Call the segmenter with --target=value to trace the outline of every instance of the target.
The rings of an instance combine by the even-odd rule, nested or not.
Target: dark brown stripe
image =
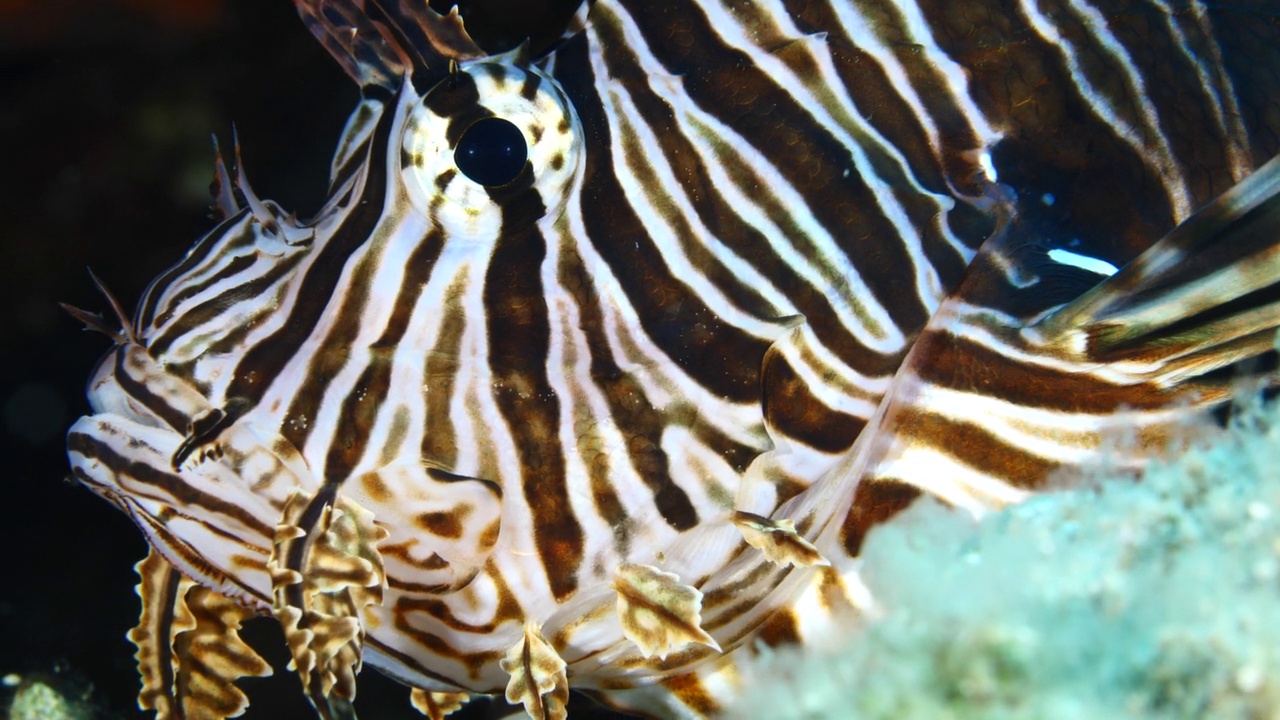
[[[550,341],[548,311],[539,268],[546,254],[545,240],[532,225],[508,225],[504,211],[503,231],[497,242],[486,275],[483,296],[489,342],[488,359],[493,378],[492,395],[504,417],[520,462],[523,494],[532,514],[534,537],[553,595],[561,601],[577,590],[577,574],[583,558],[584,536],[569,499],[563,453],[558,431],[560,402],[548,381],[546,363]]]
[[[982,148],[981,142],[969,120],[956,102],[948,83],[941,70],[909,34],[907,22],[897,3],[886,0],[877,0],[867,5],[873,5],[871,25],[881,40],[894,54],[936,131],[941,153],[941,168],[950,185],[929,185],[931,190],[950,194],[948,187],[958,187],[964,194],[977,195],[981,193],[983,181],[976,181],[981,172],[974,152]],[[902,129],[892,127],[881,121],[878,126],[896,147],[905,148],[914,142],[901,139]],[[874,118],[876,108],[862,106],[866,114]],[[928,148],[930,144],[925,141],[921,147]]]
[[[669,691],[682,703],[701,716],[712,717],[722,709],[719,703],[715,701],[695,673],[687,673],[668,678],[662,681],[662,685]]]
[[[1156,109],[1160,128],[1184,171],[1193,207],[1199,207],[1235,184],[1228,167],[1229,156],[1227,140],[1212,114],[1218,86],[1207,87],[1202,84],[1195,61],[1186,57],[1176,38],[1163,22],[1155,23],[1124,15],[1109,13],[1108,26],[1125,48],[1144,80],[1146,97]],[[1209,67],[1211,82],[1216,74],[1205,38],[1191,10],[1169,12],[1168,21],[1182,31],[1189,51]],[[1228,129],[1233,121],[1223,106],[1224,120]]]
[[[1011,445],[998,435],[978,424],[983,418],[975,417],[970,421],[958,421],[929,412],[912,408],[902,410],[897,417],[896,431],[908,434],[917,442],[933,447],[943,449],[958,462],[1019,488],[1037,489],[1060,464]]]
[[[870,481],[865,479],[857,485],[851,507],[842,524],[840,537],[845,551],[850,557],[856,557],[859,553],[868,531],[873,527],[886,521],[905,509],[922,494],[921,490],[913,486],[894,481]]]
[[[762,407],[765,418],[769,425],[787,436],[827,453],[837,453],[849,448],[865,426],[864,420],[829,407],[810,392],[808,386],[779,352],[772,352],[767,356],[762,384]]]
[[[671,478],[668,455],[653,439],[660,439],[669,420],[662,411],[654,407],[634,378],[624,373],[615,361],[607,338],[600,297],[581,259],[572,247],[565,247],[560,254],[559,280],[574,300],[579,312],[578,326],[585,336],[591,357],[591,378],[609,405],[609,418],[628,442],[628,459],[644,483],[653,492],[657,509],[669,525],[678,530],[687,530],[698,523],[697,512],[688,496]],[[602,494],[599,499],[608,505],[617,500]]]
[[[1137,409],[1165,407],[1171,399],[1169,395],[1156,391],[1149,385],[1114,385],[1089,374],[1025,363],[1002,355],[988,347],[960,337],[940,332],[930,332],[920,338],[912,369],[925,381],[938,386],[963,391],[972,391],[1020,406],[1065,412],[1077,412],[1108,415],[1122,408]]]
[[[294,253],[277,261],[268,271],[243,283],[229,287],[216,296],[188,309],[161,334],[152,339],[148,344],[149,351],[155,356],[159,357],[181,338],[236,306],[245,303],[256,304],[262,308],[255,316],[275,313],[270,302],[264,302],[281,280],[291,279],[305,253]],[[228,346],[228,338],[241,338],[252,330],[253,322],[246,321],[234,326],[224,326],[225,333],[210,345],[206,353],[212,351],[215,343],[223,347]],[[219,273],[219,280],[225,280],[242,270],[253,266],[256,260],[251,256],[244,256],[228,264],[225,272]],[[157,324],[169,321],[166,317],[157,320]],[[173,307],[174,312],[180,308]]]
[[[379,654],[389,658],[393,658],[400,665],[411,670],[418,675],[436,680],[443,683],[447,686],[454,686],[456,682],[438,671],[427,667],[422,664],[422,656],[416,653],[408,653],[398,647],[394,647],[383,643],[374,635],[366,635],[364,639],[365,645],[375,649]]]
[[[811,33],[825,33],[825,48],[834,67],[863,121],[871,125],[905,160],[912,178],[930,192],[957,198],[957,205],[946,212],[947,223],[935,223],[935,215],[942,211],[935,199],[910,189],[902,167],[870,138],[857,137],[879,176],[883,177],[910,217],[928,262],[937,270],[943,291],[958,284],[970,256],[958,252],[941,232],[946,227],[968,248],[975,251],[992,230],[992,219],[957,193],[978,197],[988,193],[976,155],[981,146],[973,127],[953,100],[944,78],[913,42],[909,42],[898,6],[888,2],[862,3],[860,10],[872,14],[872,26],[896,53],[934,125],[942,155],[940,159],[923,124],[875,57],[856,46],[840,25],[830,4],[789,2],[788,6],[799,28]]]
[[[733,607],[748,597],[762,598],[780,584],[793,569],[783,569],[770,562],[757,562],[752,565],[745,575],[739,575],[704,592],[702,603],[702,612],[705,628],[712,621],[718,627],[733,623],[738,619]],[[744,541],[740,546],[745,552],[758,553],[757,549],[747,546]],[[704,577],[693,583],[694,587],[699,587],[708,579]],[[725,561],[730,563],[737,555]],[[765,582],[764,586],[756,587]]]
[[[1226,75],[1230,78],[1241,110],[1241,120],[1249,135],[1250,148],[1255,164],[1261,164],[1280,152],[1280,103],[1275,102],[1280,93],[1280,38],[1280,20],[1270,0],[1251,0],[1245,3],[1217,4],[1206,3],[1205,11],[1213,27],[1221,48]]]
[[[450,416],[451,402],[454,394],[459,363],[461,339],[466,326],[466,315],[461,301],[466,287],[466,275],[459,275],[458,279],[446,289],[440,311],[442,318],[437,341],[424,358],[423,392],[425,396],[425,419],[424,435],[421,441],[421,453],[423,460],[448,468],[456,467],[458,453],[457,438]]]
[[[187,434],[188,426],[192,419],[172,406],[162,397],[153,393],[145,383],[136,380],[127,367],[127,357],[130,346],[126,345],[112,350],[115,356],[115,370],[112,377],[126,395],[148,409],[180,435]],[[146,349],[139,349],[145,353]]]
[[[252,228],[254,221],[247,208],[223,221],[196,242],[182,260],[153,280],[144,292],[137,315],[139,328],[151,326],[157,314],[157,303],[169,286],[192,273],[195,269],[204,265],[209,258],[219,256],[231,250],[251,245],[255,238]]]
[[[722,459],[739,474],[744,473],[752,461],[768,448],[762,446],[745,445],[734,440],[713,424],[703,414],[697,414],[695,409],[691,408],[694,413],[688,425],[695,438]]]
[[[784,608],[773,612],[760,627],[757,634],[757,638],[769,647],[778,647],[784,645],[798,645],[801,641],[797,619],[790,609]]]
[[[897,232],[882,211],[871,183],[850,170],[854,164],[849,150],[816,121],[814,117],[743,52],[724,45],[701,12],[686,4],[659,14],[637,6],[636,0],[623,0],[654,55],[673,74],[681,75],[684,89],[702,110],[712,115],[769,158],[787,182],[804,196],[809,209],[859,270],[865,283],[904,333],[923,326],[928,314],[911,282],[903,282],[902,269],[910,267],[910,259]],[[937,212],[936,205],[926,218],[931,219]]]
[[[679,187],[657,188],[650,196],[654,209],[671,224],[681,248],[692,264],[707,276],[736,306],[757,317],[776,317],[780,312],[768,303],[757,290],[725,266],[703,241],[677,207],[660,196],[684,194],[704,222],[711,206],[724,207],[725,203],[715,188],[700,155],[685,135],[677,131],[677,120],[670,105],[655,93],[649,83],[649,78],[629,50],[619,28],[605,22],[593,26],[600,37],[600,48],[613,80],[624,87],[628,98],[639,111],[639,118],[624,118],[623,122],[649,125],[666,161],[676,177]],[[635,134],[618,129],[631,165],[639,165],[636,171],[642,178],[653,178],[655,172],[647,157],[652,152]],[[776,256],[769,251],[770,260],[777,262]],[[714,233],[717,225],[710,225]]]
[[[181,659],[174,657],[173,638],[173,627],[176,605],[184,600],[179,593],[183,576],[151,547],[150,552],[157,553],[157,559],[164,567],[163,588],[159,597],[142,597],[142,603],[151,605],[153,610],[160,615],[156,635],[153,639],[152,650],[157,653],[156,664],[161,673],[160,691],[167,693],[171,701],[176,702],[181,689],[177,685],[174,671]],[[143,586],[148,585],[148,579],[143,578]]]
[[[402,595],[397,598],[393,610],[395,628],[401,635],[410,639],[427,652],[445,658],[452,658],[471,670],[473,677],[478,676],[482,668],[491,667],[503,656],[503,651],[466,652],[434,632],[423,630],[421,626],[434,627],[441,625],[464,634],[458,638],[464,640],[471,633],[481,636],[489,635],[505,624],[524,620],[524,612],[511,590],[491,562],[485,566],[484,572],[493,582],[497,601],[492,615],[488,621],[481,623],[469,623],[453,615],[447,603],[435,598]],[[501,687],[495,687],[489,692],[501,692]],[[422,616],[415,624],[413,615]],[[410,665],[416,667],[416,661]]]
[[[702,202],[695,204],[705,222],[720,239],[746,259],[777,289],[785,295],[809,324],[820,341],[850,367],[867,376],[883,376],[895,372],[904,353],[884,354],[874,351],[864,344],[842,324],[841,311],[836,310],[826,288],[816,288],[798,275],[794,269],[782,260],[773,245],[784,240],[768,238],[742,222],[735,208],[721,201],[713,189],[709,189]],[[825,264],[819,251],[804,235],[792,215],[793,209],[788,207],[762,183],[731,148],[721,147],[714,158],[751,202],[773,221],[785,236],[785,241],[795,246],[797,252],[811,259],[832,286],[847,289],[847,280]]]
[[[142,461],[133,460],[118,453],[108,444],[83,433],[69,433],[67,441],[68,452],[99,461],[116,474],[125,475],[170,497],[180,507],[198,507],[211,513],[232,519],[265,538],[273,537],[273,528],[264,524],[235,502],[197,490],[182,479],[180,475],[161,470]],[[84,482],[84,471],[75,467],[76,476]]]
[[[587,411],[575,411],[574,434],[577,440],[577,450],[588,476],[589,488],[597,516],[611,528],[615,552],[621,557],[628,557],[632,527],[629,516],[613,485],[613,473],[610,465],[611,457],[600,430],[602,420],[594,417]],[[590,287],[584,287],[588,280],[572,249],[564,246],[561,250],[562,261],[558,270],[558,280],[561,285],[567,287],[570,295],[576,303],[590,302],[596,299]],[[576,408],[588,408],[589,402],[583,389],[574,382],[571,392],[572,396],[566,400]],[[578,360],[575,346],[568,345],[563,365],[567,369],[572,368]],[[577,326],[586,333],[600,332],[598,311],[591,318],[592,326],[587,328],[581,320]],[[566,372],[572,384],[572,372]],[[599,341],[597,336],[587,342]],[[588,354],[593,350],[589,345]]]
[[[422,100],[425,107],[437,116],[448,119],[445,135],[449,148],[455,148],[465,132],[478,120],[494,116],[483,104],[474,79],[469,73],[459,72],[448,76],[436,85]]]
[[[541,86],[542,80],[541,76],[531,72],[526,72],[525,77],[520,90],[520,95],[530,101],[534,100],[537,95],[539,87]]]
[[[155,318],[154,322],[157,327],[168,324],[180,305],[192,297],[239,274],[254,265],[258,259],[253,253],[233,256],[223,262],[222,267],[214,274],[197,283],[186,283],[181,291],[173,296],[164,312]]]
[[[1123,265],[1171,227],[1172,212],[1161,180],[1146,167],[1144,159],[1100,120],[1082,97],[1058,49],[1043,40],[1026,19],[1014,0],[942,0],[920,4],[940,48],[968,70],[969,92],[993,126],[1004,130],[1004,138],[992,151],[1000,181],[1018,192],[1020,218],[1038,224],[1042,232],[1050,237],[1079,238],[1098,247],[1079,250]],[[1075,42],[1081,39],[1074,24],[1061,30]],[[1052,193],[1057,200],[1051,207],[1039,202],[1044,193]],[[1075,14],[1055,14],[1055,22]]]
[[[329,190],[330,196],[361,170],[364,160],[369,154],[370,138],[380,114],[385,111],[386,105],[379,104],[376,109],[372,109],[362,101],[357,107],[348,123],[349,132],[340,139],[339,147],[356,137],[365,136],[363,140],[349,150],[342,164],[332,169]],[[367,127],[371,124],[375,125],[372,131]],[[364,135],[368,129],[370,134]],[[331,196],[330,201],[335,200]]]
[[[818,46],[813,52],[826,51],[845,91],[860,111],[863,119],[885,138],[890,140],[905,159],[913,176],[929,191],[950,195],[944,171],[931,147],[926,131],[915,111],[903,98],[899,89],[884,70],[878,59],[854,43],[839,22],[830,3],[799,0],[783,0],[788,12],[799,30],[811,36],[809,44]],[[825,33],[825,42],[811,37],[816,33]],[[873,159],[879,168],[888,158]],[[857,10],[862,11],[869,3],[860,2]],[[792,64],[797,73],[803,69]],[[816,66],[810,72],[818,72]]]

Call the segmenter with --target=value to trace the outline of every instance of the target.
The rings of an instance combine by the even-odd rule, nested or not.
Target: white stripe
[[[984,148],[990,148],[1003,138],[1003,134],[992,127],[986,116],[975,103],[970,92],[969,72],[945,53],[938,44],[931,27],[920,11],[918,2],[896,2],[894,6],[902,14],[906,22],[909,37],[919,46],[931,65],[943,75],[950,90],[950,97],[955,101]],[[835,6],[842,11],[844,4],[837,2]]]
[[[1149,161],[1154,163],[1164,179],[1175,213],[1175,220],[1180,222],[1189,216],[1193,210],[1184,172],[1174,154],[1160,125],[1159,114],[1150,98],[1145,81],[1126,49],[1110,29],[1106,20],[1100,11],[1081,0],[1076,0],[1069,3],[1079,14],[1096,39],[1119,65],[1125,78],[1129,97],[1137,105],[1146,127],[1144,143]]]
[[[991,510],[1025,500],[1030,494],[976,469],[933,447],[915,446],[906,449],[894,458],[876,467],[874,476],[879,479],[896,479],[913,485],[952,505],[966,510],[976,517],[981,517]]]
[[[803,45],[821,72],[816,76],[799,76],[775,54],[762,51],[753,41],[751,30],[736,23],[731,13],[712,19],[712,27],[725,43],[751,54],[758,69],[767,74],[821,125],[845,145],[853,161],[853,168],[876,196],[878,206],[895,229],[911,259],[917,293],[927,312],[933,312],[944,293],[935,269],[924,254],[919,233],[894,191],[929,197],[937,204],[940,213],[950,209],[954,202],[952,198],[927,191],[918,182],[897,146],[886,141],[875,128],[865,121],[848,94],[833,64],[825,36],[803,36],[791,21],[785,9],[778,4],[772,12],[784,32],[797,38],[794,48]],[[879,57],[885,70],[892,77],[896,71],[895,87],[904,101],[910,105],[924,128],[937,155],[939,144],[937,130],[891,51],[880,46],[878,39],[868,32],[863,21],[841,17],[857,44],[864,40],[868,52]],[[895,178],[893,186],[877,175],[866,149],[871,146],[893,159],[906,183]],[[972,256],[943,223],[935,226],[942,231],[942,236],[966,258]]]
[[[654,243],[673,277],[690,288],[723,320],[762,340],[773,342],[783,330],[776,322],[764,321],[739,308],[690,260],[677,236],[680,231],[668,223],[665,214],[651,207],[650,194],[662,194],[688,224],[689,242],[705,244],[707,251],[732,270],[739,270],[738,277],[753,288],[762,288],[779,301],[782,296],[748,264],[718,241],[701,222],[690,199],[682,192],[667,192],[681,187],[650,127],[644,122],[631,123],[627,118],[640,118],[640,111],[629,101],[629,93],[612,89],[607,90],[608,102],[603,104],[611,126],[619,131],[612,134],[612,149],[614,174],[637,217]],[[630,129],[645,149],[647,158],[634,158],[624,147],[621,135]],[[784,304],[778,315],[794,314],[795,310]],[[638,167],[640,162],[647,162],[648,167]]]
[[[1061,264],[1079,268],[1087,271],[1106,276],[1114,275],[1119,270],[1116,266],[1104,260],[1083,255],[1065,249],[1057,248],[1048,251],[1047,255],[1052,260]]]
[[[729,402],[708,391],[696,380],[679,368],[643,331],[638,314],[609,266],[589,242],[577,242],[576,246],[587,274],[591,278],[599,297],[606,339],[615,361],[621,371],[631,375],[641,386],[649,403],[660,408],[677,401],[687,402],[699,410],[700,416],[735,442],[752,447],[762,447],[765,442],[759,405],[754,402],[739,404]],[[570,206],[565,213],[572,236],[579,239],[588,237],[578,206]],[[627,348],[631,344],[639,356]]]

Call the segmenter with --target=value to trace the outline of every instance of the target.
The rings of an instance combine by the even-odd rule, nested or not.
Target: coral
[[[9,674],[0,679],[0,716],[9,720],[115,720],[114,716],[103,710],[93,689],[79,674],[60,666],[49,672],[38,672],[27,676]]]
[[[800,654],[797,650],[765,651],[748,673],[736,717],[803,718],[1278,718],[1280,707],[1280,411],[1251,404],[1238,409],[1229,434],[1150,467],[1140,479],[1095,477],[1071,489],[1049,492],[977,522],[934,501],[922,501],[869,535],[864,550],[864,578],[885,613],[826,649]]]

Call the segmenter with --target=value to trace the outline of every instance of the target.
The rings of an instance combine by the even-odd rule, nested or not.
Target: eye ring
[[[457,72],[420,96],[406,95],[407,112],[401,129],[400,178],[411,207],[457,242],[491,243],[506,224],[527,223],[561,215],[570,198],[573,180],[580,171],[585,144],[581,123],[567,94],[553,78],[535,66],[524,67],[486,61],[460,64]],[[483,160],[490,153],[504,159]]]
[[[454,150],[454,163],[462,174],[478,184],[490,187],[507,185],[516,179],[527,163],[529,149],[523,134],[514,123],[499,117],[486,117],[474,123],[464,131]]]

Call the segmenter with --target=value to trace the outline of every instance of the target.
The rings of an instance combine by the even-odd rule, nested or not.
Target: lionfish
[[[1177,438],[1186,419],[1224,405],[1242,373],[1265,378],[1280,311],[1280,160],[1280,22],[1258,2],[1222,7],[1194,0],[784,0],[584,3],[556,38],[493,54],[474,42],[456,10],[438,15],[421,0],[294,0],[306,25],[362,90],[333,158],[328,201],[305,222],[252,192],[241,168],[217,160],[219,224],[151,284],[131,317],[111,298],[120,325],[75,308],[71,312],[115,341],[88,384],[92,411],[67,437],[74,477],[130,515],[152,547],[138,567],[143,611],[133,639],[143,681],[139,704],[165,718],[234,717],[248,702],[232,681],[271,669],[237,634],[247,617],[270,614],[280,622],[302,687],[322,718],[352,718],[357,674],[366,662],[408,686],[415,707],[438,719],[476,695],[500,695],[535,718],[564,718],[571,688],[621,710],[661,717],[713,717],[734,695],[740,665],[765,646],[805,643],[877,606],[859,577],[858,553],[867,531],[926,493],[976,515],[1029,497],[1055,473],[1100,460],[1132,468]]]

